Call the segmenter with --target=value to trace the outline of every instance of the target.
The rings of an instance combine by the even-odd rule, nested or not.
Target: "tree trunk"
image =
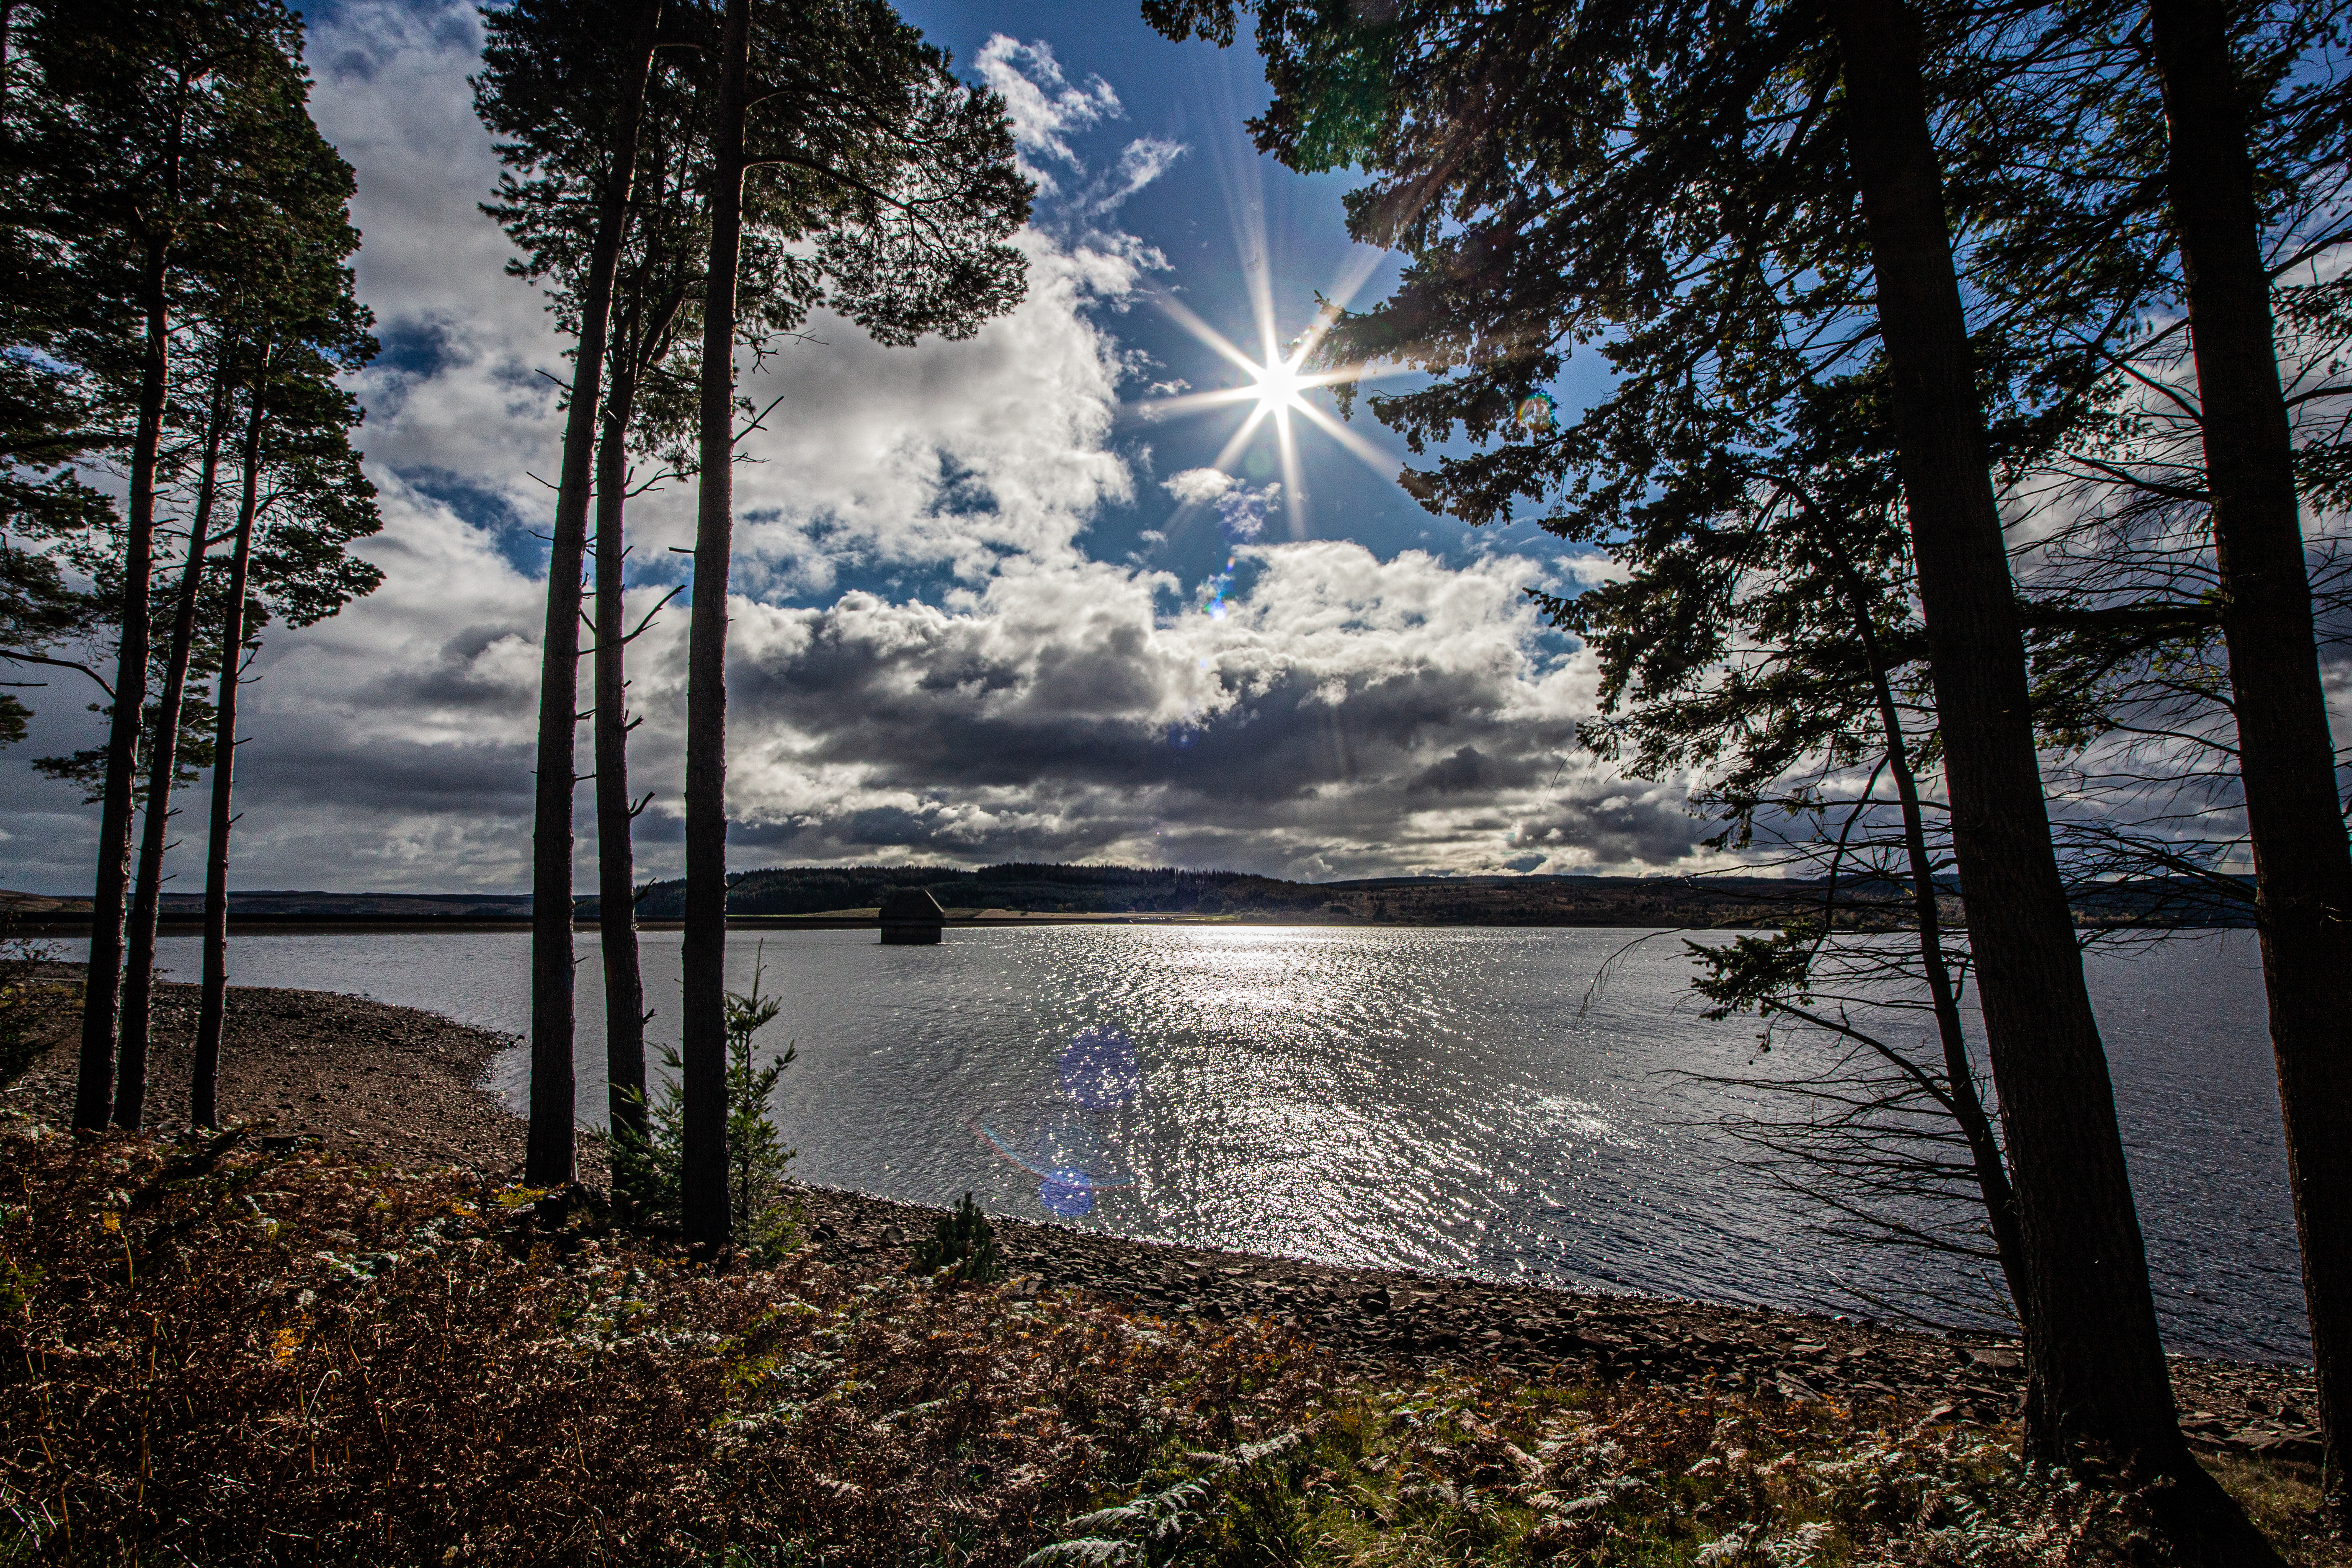
[[[627,468],[626,436],[636,388],[633,367],[616,363],[598,460],[595,553],[593,737],[598,845],[600,948],[605,985],[606,1066],[610,1125],[616,1134],[625,1129],[641,1140],[646,1136],[645,1008],[635,920],[632,832],[634,817],[628,785],[625,611],[624,603]]]
[[[2015,1195],[2002,1149],[1979,1096],[1961,1021],[1957,992],[1941,942],[1937,893],[1925,837],[1923,810],[1906,752],[1906,742],[1884,670],[1873,668],[1890,767],[1895,779],[1912,879],[1918,945],[1937,1022],[1952,1113],[1969,1148],[1974,1173],[2012,1305],[2021,1322],[2032,1314]]]
[[[206,555],[208,530],[217,491],[219,448],[227,424],[234,346],[224,349],[206,425],[196,504],[190,522],[187,553],[175,599],[158,715],[148,755],[148,790],[129,923],[113,1121],[117,1127],[134,1131],[142,1126],[150,1038],[156,931],[177,761],[177,735]]]
[[[583,302],[551,542],[537,745],[533,853],[531,1076],[524,1180],[544,1187],[568,1183],[574,1172],[574,962],[572,938],[572,826],[582,587],[592,467],[612,292],[625,227],[639,125],[659,7],[646,5],[625,68]]]
[[[194,1128],[218,1126],[217,1081],[226,984],[227,876],[235,752],[252,535],[257,510],[260,461],[270,350],[266,343],[257,360],[250,408],[242,447],[242,489],[232,554],[216,698],[215,753],[211,788],[200,1003],[190,1086],[190,1121]]]
[[[2149,13],[2169,129],[2169,203],[2184,269],[2245,804],[2257,880],[2258,925],[2305,1279],[2325,1456],[2323,1493],[2340,1520],[2347,1504],[2343,1443],[2352,1439],[2352,1053],[2345,1037],[2352,1005],[2352,855],[2337,796],[2334,744],[2318,660],[2287,413],[2282,394],[2243,112],[2222,6],[2212,0],[2153,0]]]
[[[2025,1438],[2032,1455],[2070,1463],[2086,1445],[2125,1460],[2140,1479],[2168,1479],[2151,1503],[2184,1562],[2248,1563],[2279,1560],[2187,1449],[2178,1426],[2103,1051],[2051,842],[2029,704],[2024,658],[1920,71],[1917,21],[1898,0],[1832,0],[1827,11],[1843,56],[1848,143],[1871,244],[1902,474],[1946,765],[1954,844],[2015,1187],[2027,1283]]]
[[[722,1247],[730,1236],[727,1184],[727,1051],[723,963],[726,930],[725,666],[731,537],[731,472],[734,406],[733,345],[740,237],[750,0],[727,0],[719,65],[719,93],[711,132],[710,245],[704,313],[699,418],[699,496],[691,604],[686,788],[686,900],[682,957],[682,1218],[691,1241]]]
[[[124,897],[129,870],[133,781],[146,693],[155,473],[168,376],[169,307],[164,287],[168,246],[160,234],[148,239],[143,268],[145,347],[130,476],[121,622],[121,627],[107,748],[73,1125],[80,1131],[102,1130],[111,1110],[117,1019],[123,942]]]

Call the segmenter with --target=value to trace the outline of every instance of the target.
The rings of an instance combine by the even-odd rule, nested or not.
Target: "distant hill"
[[[954,914],[990,910],[1062,915],[1226,916],[1249,920],[1444,925],[1461,924],[1732,928],[1775,927],[1799,917],[1818,918],[1830,891],[1822,883],[1760,877],[1658,878],[1564,876],[1401,877],[1307,883],[1230,871],[1014,863],[972,869],[954,867],[788,867],[741,873],[730,879],[730,915],[782,917],[870,912],[900,889],[923,888]],[[245,922],[508,922],[529,918],[529,895],[254,891],[231,894],[231,915]],[[2076,900],[2077,919],[2085,925],[2222,927],[2252,924],[2251,884],[2148,880],[2104,886]],[[1908,923],[1908,896],[1888,884],[1858,878],[1841,884],[1835,900],[1838,924],[1884,929]],[[0,921],[14,917],[27,925],[87,918],[88,900],[0,891]],[[640,919],[662,922],[684,918],[683,880],[649,884],[639,901]],[[201,914],[201,896],[173,893],[163,900],[165,920],[183,924]],[[1958,899],[1948,889],[1942,900],[1947,921],[1960,923]],[[593,919],[599,902],[591,896],[575,900],[575,915]]]
[[[994,910],[1070,915],[1159,913],[1413,924],[1656,926],[1730,929],[1778,926],[1794,918],[1818,916],[1830,891],[1823,883],[1763,877],[1652,878],[1580,876],[1402,877],[1304,883],[1245,873],[1102,866],[1011,863],[975,869],[952,867],[789,867],[740,873],[730,881],[730,915],[793,916],[875,909],[902,887],[925,889],[952,911]],[[2150,881],[2108,887],[2078,901],[2084,923],[2216,926],[2250,924],[2251,910],[2197,884]],[[1840,924],[1884,927],[1908,921],[1908,895],[1885,883],[1857,878],[1843,883],[1835,899]],[[663,921],[684,917],[683,880],[651,883],[639,901],[640,918]],[[1960,923],[1958,897],[1948,889],[1942,900],[1947,921]],[[579,900],[583,916],[598,908],[593,898]]]
[[[231,892],[230,913],[240,921],[316,920],[399,921],[449,920],[477,921],[528,919],[532,901],[529,895],[401,893],[261,890]],[[0,918],[87,920],[90,900],[27,894],[0,889]],[[184,922],[202,917],[203,895],[165,893],[159,901],[164,921]]]
[[[740,874],[730,885],[730,915],[793,916],[873,909],[900,888],[923,888],[951,910],[996,910],[1060,915],[1108,914],[1221,915],[1254,919],[1417,923],[1745,926],[1779,923],[1819,893],[1789,882],[1756,878],[1696,882],[1675,879],[1540,877],[1414,878],[1309,884],[1238,872],[1015,863],[972,869],[949,867],[781,868]],[[653,883],[639,903],[641,919],[670,921],[683,916],[683,881]]]

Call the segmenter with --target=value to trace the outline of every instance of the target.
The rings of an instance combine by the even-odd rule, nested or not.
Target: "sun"
[[[1269,413],[1280,416],[1287,414],[1292,408],[1304,406],[1302,395],[1308,386],[1318,384],[1318,379],[1300,375],[1296,363],[1278,361],[1271,363],[1252,365],[1249,369],[1261,417]]]
[[[1392,373],[1356,364],[1309,373],[1305,368],[1337,314],[1328,309],[1286,353],[1277,342],[1268,298],[1255,289],[1264,345],[1262,357],[1254,358],[1172,298],[1160,297],[1159,307],[1246,375],[1247,384],[1160,400],[1143,406],[1151,416],[1204,410],[1228,405],[1255,404],[1245,418],[1214,459],[1213,467],[1228,472],[1260,426],[1271,421],[1283,474],[1283,491],[1294,537],[1305,537],[1304,495],[1293,415],[1325,432],[1374,471],[1386,475],[1393,460],[1355,431],[1307,399],[1307,394],[1318,387]]]

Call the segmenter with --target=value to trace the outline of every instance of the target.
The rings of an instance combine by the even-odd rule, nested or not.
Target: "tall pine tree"
[[[1022,258],[1004,240],[1027,218],[1030,189],[1015,167],[1002,101],[955,79],[947,58],[879,0],[825,0],[806,5],[727,0],[719,26],[703,186],[709,245],[701,321],[698,522],[691,595],[686,780],[687,893],[682,963],[682,1211],[688,1236],[707,1246],[727,1242],[725,666],[737,407],[734,353],[739,340],[761,341],[822,303],[885,343],[908,343],[929,331],[959,338],[1019,301],[1024,284]],[[766,282],[751,312],[740,292],[745,277]]]
[[[476,79],[477,107],[512,166],[493,212],[534,249],[521,269],[541,274],[562,267],[571,288],[559,294],[576,342],[551,544],[549,590],[542,637],[534,817],[531,1070],[525,1180],[549,1186],[571,1180],[574,1163],[574,1022],[572,865],[581,594],[594,456],[614,283],[625,245],[647,85],[661,12],[660,0],[522,0],[489,16],[484,72]]]
[[[120,630],[104,763],[89,972],[82,1024],[74,1124],[92,1130],[140,1102],[117,1094],[115,1053],[135,778],[150,671],[152,571],[159,468],[176,353],[186,335],[180,309],[201,290],[205,259],[218,253],[221,226],[234,222],[250,174],[276,161],[278,138],[303,114],[299,21],[273,0],[92,0],[28,6],[22,41],[26,74],[9,87],[24,96],[15,186],[22,221],[53,240],[63,258],[60,290],[73,304],[54,340],[58,358],[77,367],[94,402],[117,418],[108,447],[127,457],[129,489],[110,618]]]

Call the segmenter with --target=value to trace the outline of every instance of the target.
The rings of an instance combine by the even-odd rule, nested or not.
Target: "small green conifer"
[[[967,1191],[954,1209],[938,1221],[934,1238],[916,1245],[911,1272],[930,1275],[945,1268],[953,1282],[990,1283],[1001,1277],[1003,1261],[988,1218],[977,1207],[971,1193]]]

